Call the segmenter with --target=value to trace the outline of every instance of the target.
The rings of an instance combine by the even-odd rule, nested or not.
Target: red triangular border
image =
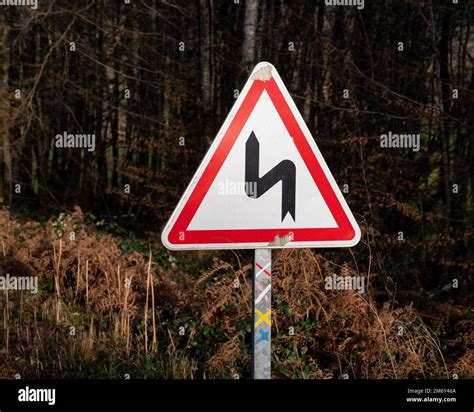
[[[173,245],[215,244],[269,243],[273,241],[276,235],[282,237],[291,233],[293,242],[342,241],[349,241],[354,239],[355,231],[338,199],[306,138],[275,80],[272,78],[267,81],[254,80],[224,136],[171,229],[167,240]],[[232,148],[264,90],[266,90],[297,148],[331,212],[338,226],[337,228],[304,228],[270,229],[194,230],[186,230]]]

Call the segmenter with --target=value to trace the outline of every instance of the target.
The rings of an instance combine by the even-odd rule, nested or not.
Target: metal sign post
[[[255,379],[271,379],[271,286],[272,282],[271,277],[271,249],[256,249],[255,253],[253,277],[252,304],[252,309],[253,313],[252,320],[252,377]]]

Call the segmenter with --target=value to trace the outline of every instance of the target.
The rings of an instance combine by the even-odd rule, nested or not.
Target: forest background
[[[474,53],[473,10],[468,1],[436,0],[365,1],[364,8],[326,5],[324,1],[214,0],[176,1],[40,0],[36,9],[26,6],[0,6],[0,276],[39,276],[39,293],[9,291],[0,293],[0,377],[49,377],[242,378],[250,375],[250,335],[251,251],[167,252],[159,241],[161,230],[231,108],[254,64],[269,60],[280,73],[362,229],[362,241],[348,250],[284,250],[274,253],[273,374],[275,378],[355,378],[474,377],[472,285],[474,244],[474,143]],[[364,276],[369,284],[366,293],[324,290],[324,279],[334,273],[345,276]],[[420,134],[420,151],[380,147],[380,136],[387,132]],[[56,134],[95,134],[95,151],[56,148]]]

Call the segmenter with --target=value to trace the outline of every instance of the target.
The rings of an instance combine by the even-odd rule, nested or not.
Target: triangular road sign
[[[162,242],[168,249],[220,249],[320,247],[348,247],[356,245],[360,238],[360,229],[297,108],[275,68],[270,63],[262,62],[257,65],[162,233]]]

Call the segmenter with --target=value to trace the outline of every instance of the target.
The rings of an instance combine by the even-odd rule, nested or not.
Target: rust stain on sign
[[[283,246],[290,242],[292,240],[290,235],[288,234],[280,238],[281,237],[277,234],[272,242],[270,242],[268,246]]]
[[[265,82],[271,79],[272,77],[272,67],[269,65],[263,67],[258,70],[251,76],[251,80],[257,80]]]

